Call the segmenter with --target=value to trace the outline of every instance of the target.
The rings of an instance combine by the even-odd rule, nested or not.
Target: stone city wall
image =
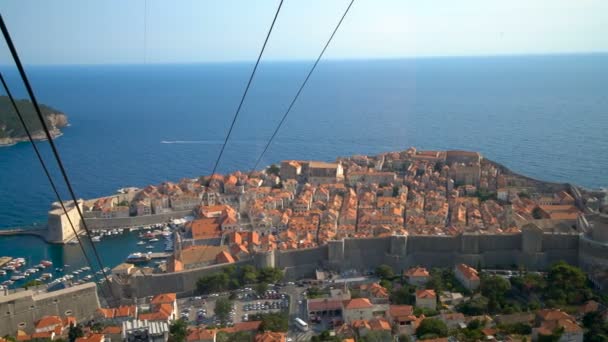
[[[34,291],[28,290],[8,295],[0,296],[0,336],[9,335],[15,335],[17,329],[21,329],[28,333],[34,332],[34,328],[35,322],[47,315],[55,315],[63,317],[67,315],[74,316],[81,321],[88,320],[94,317],[95,312],[100,306],[95,283],[85,283],[85,284],[47,293],[35,293]]]
[[[526,230],[520,234],[493,235],[423,236],[395,236],[376,238],[348,239],[332,241],[322,247],[295,250],[260,253],[251,259],[236,263],[236,266],[251,264],[257,267],[277,267],[285,271],[286,279],[291,280],[313,277],[315,269],[324,268],[340,271],[355,269],[369,271],[381,264],[389,264],[398,272],[417,265],[427,267],[452,267],[457,263],[466,263],[474,266],[511,268],[515,265],[521,265],[532,270],[544,270],[557,261],[563,260],[575,265],[579,264],[579,234],[557,234],[541,233],[537,230]],[[173,273],[131,277],[130,286],[121,286],[130,290],[122,292],[125,297],[142,297],[164,292],[192,292],[195,288],[196,280],[204,275],[221,270],[227,264],[223,264]],[[533,248],[524,251],[524,237],[534,240]],[[608,259],[608,246],[603,255]]]
[[[172,219],[181,218],[192,214],[192,210],[184,210],[182,211],[175,211],[168,213],[120,218],[86,218],[85,220],[89,229],[107,229],[122,228],[148,225],[167,222]]]

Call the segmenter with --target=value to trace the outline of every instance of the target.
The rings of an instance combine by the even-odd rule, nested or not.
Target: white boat
[[[101,236],[93,236],[91,239],[91,241],[96,242],[100,242],[101,240]]]
[[[25,276],[23,275],[15,275],[11,277],[10,280],[15,281],[25,279]]]
[[[82,267],[81,270],[84,271],[89,271],[92,269],[88,266],[84,266],[86,267]]]
[[[5,276],[7,273],[5,270],[0,270],[0,276]]]
[[[3,286],[8,286],[14,284],[14,281],[10,280],[7,280],[3,282],[2,283]]]
[[[143,241],[140,241],[136,244],[139,245],[144,245],[147,243]]]
[[[160,240],[157,238],[153,238],[148,241],[150,242],[157,242]]]
[[[152,249],[155,247],[151,245],[149,245],[145,247],[148,249]]]

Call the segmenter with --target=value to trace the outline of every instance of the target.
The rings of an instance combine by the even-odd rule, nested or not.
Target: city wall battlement
[[[372,270],[380,264],[388,264],[398,272],[413,266],[436,267],[452,267],[457,263],[465,263],[475,266],[495,268],[509,268],[515,265],[524,267],[531,270],[544,270],[554,263],[562,260],[578,266],[580,259],[586,260],[586,256],[579,256],[580,237],[579,233],[547,233],[532,225],[522,227],[522,233],[494,235],[463,234],[454,236],[394,236],[370,238],[334,240],[325,245],[314,248],[258,253],[252,258],[231,264],[222,264],[171,273],[132,276],[114,284],[124,297],[142,297],[164,292],[191,293],[196,289],[196,281],[202,276],[222,271],[225,266],[232,265],[239,267],[250,265],[258,267],[277,267],[285,271],[286,279],[293,280],[314,277],[316,269],[327,269],[336,271],[357,270]],[[608,254],[604,253],[607,261]]]

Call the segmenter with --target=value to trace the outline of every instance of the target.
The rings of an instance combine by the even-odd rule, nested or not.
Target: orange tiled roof
[[[429,273],[424,267],[413,267],[415,268],[411,268],[404,273],[405,276],[410,277],[429,277],[430,274]]]
[[[436,294],[434,290],[430,289],[426,289],[422,290],[416,290],[416,297],[419,298],[436,298]]]
[[[460,263],[456,266],[457,268],[464,277],[470,280],[479,280],[479,278],[477,270],[465,264]]]
[[[235,261],[234,257],[229,253],[225,251],[221,251],[216,257],[216,263],[220,264],[225,263],[234,263]]]
[[[36,329],[42,329],[55,326],[58,325],[62,325],[63,323],[62,319],[58,316],[45,316],[39,320],[36,324]]]
[[[258,333],[255,337],[255,342],[285,342],[286,340],[286,335],[285,333],[275,332],[266,331],[266,332],[259,334]]]
[[[371,330],[381,330],[390,331],[391,327],[390,323],[386,320],[382,318],[377,318],[379,319],[374,319],[369,322],[369,323]]]
[[[162,294],[159,294],[153,297],[150,303],[156,305],[166,303],[174,304],[172,303],[176,301],[176,293],[166,293]]]
[[[118,326],[107,326],[102,330],[102,334],[115,334],[115,335],[123,333],[122,332],[122,327]]]
[[[349,300],[348,300],[344,302],[344,308],[348,310],[357,309],[367,308],[371,308],[373,306],[369,300],[370,299],[364,298],[357,298]]]
[[[76,342],[100,342],[104,339],[104,335],[102,334],[92,334],[86,337],[81,337],[76,339]]]

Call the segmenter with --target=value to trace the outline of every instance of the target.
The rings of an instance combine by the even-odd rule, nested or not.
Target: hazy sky
[[[252,60],[256,57],[279,0],[101,0],[97,1],[81,0],[0,0],[0,9],[25,64],[165,63]],[[428,56],[608,52],[608,0],[355,0],[355,4],[327,52],[326,57],[335,59],[356,58],[390,58]],[[313,59],[318,53],[350,0],[286,0],[264,57],[269,60]],[[9,63],[7,50],[3,40],[0,45],[0,64]]]

